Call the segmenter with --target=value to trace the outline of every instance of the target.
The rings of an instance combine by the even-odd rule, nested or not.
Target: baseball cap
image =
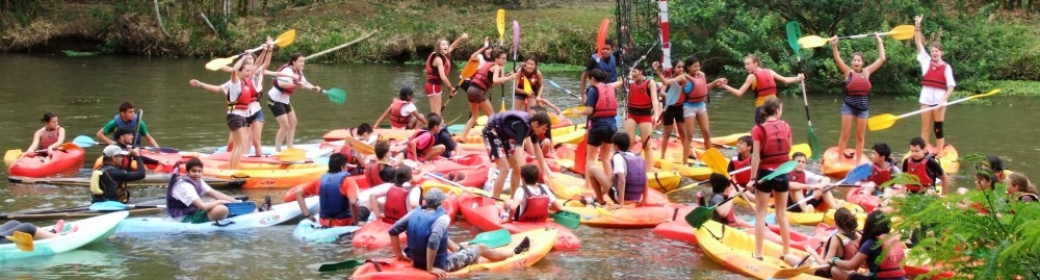
[[[439,207],[446,198],[444,192],[437,188],[433,188],[426,193],[424,197],[425,203],[424,208],[433,209]]]
[[[112,144],[104,148],[103,153],[106,157],[112,157],[118,155],[126,155],[130,153],[126,151],[117,145]]]

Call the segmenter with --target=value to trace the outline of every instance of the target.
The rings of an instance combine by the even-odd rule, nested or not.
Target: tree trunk
[[[166,37],[170,37],[170,35],[165,28],[163,23],[162,20],[158,3],[158,0],[153,0],[154,9],[157,21],[159,26],[161,30],[166,36]]]

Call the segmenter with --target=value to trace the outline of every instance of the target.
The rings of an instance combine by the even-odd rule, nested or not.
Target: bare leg
[[[840,207],[834,197],[831,191],[826,191],[822,196],[824,202],[829,208],[830,209],[837,209]]]
[[[867,123],[865,118],[855,118],[856,126],[856,139],[855,137],[856,145],[855,163],[859,164],[865,147],[865,136]]]
[[[494,116],[495,112],[491,103],[489,100],[482,101],[484,102],[479,103],[479,107],[485,114],[489,119],[493,114]]]
[[[287,148],[293,148],[294,142],[294,136],[298,122],[295,111],[293,111],[288,113],[288,122],[289,126],[286,136]]]
[[[613,174],[611,156],[613,153],[613,145],[605,143],[599,148],[599,155],[601,163],[606,174]]]
[[[251,132],[252,141],[254,149],[254,153],[257,157],[261,157],[263,155],[261,143],[261,135],[264,123],[263,121],[256,121],[250,126]]]
[[[700,127],[701,133],[704,143],[704,148],[707,149],[714,147],[711,138],[709,120],[709,116],[706,110],[697,114],[697,122]],[[692,133],[692,127],[691,129],[691,135]]]
[[[653,161],[651,153],[651,148],[649,144],[649,140],[653,132],[651,123],[639,123],[640,135],[640,140],[639,145],[642,145],[643,156],[647,166],[653,166]]]
[[[586,177],[596,195],[596,201],[602,204],[606,204],[606,200],[603,195],[608,193],[611,186],[608,175],[604,173],[604,171],[597,167],[593,167],[586,171]]]
[[[591,184],[589,182],[591,177],[587,172],[595,165],[595,161],[599,154],[599,146],[595,146],[586,143],[587,147],[586,152],[585,171],[586,186],[591,188]]]
[[[684,166],[686,164],[689,151],[690,153],[690,142],[692,138],[690,131],[686,131],[685,125],[676,124],[677,133],[684,152],[682,161]]]
[[[228,215],[229,211],[229,209],[224,205],[218,205],[207,212],[207,215],[210,221],[218,221],[226,219]]]
[[[60,235],[43,229],[38,227],[35,233],[33,233],[33,239],[35,240],[39,240],[52,238],[60,236]]]
[[[521,179],[519,159],[520,150],[517,150],[513,153],[508,155],[507,159],[512,175],[510,182],[511,187],[510,192],[511,197],[516,191],[519,187]],[[507,175],[504,173],[500,173],[500,177],[504,177]]]
[[[502,192],[507,174],[506,172],[509,172],[509,165],[506,158],[500,157],[494,160],[497,167],[498,175],[495,180],[493,186],[492,197],[499,197]],[[514,177],[514,181],[518,180]]]
[[[289,128],[289,120],[288,114],[284,114],[276,117],[276,122],[278,123],[279,127],[276,133],[275,144],[275,151],[277,152],[281,151],[281,146],[283,142],[286,138]]]
[[[232,139],[234,143],[234,148],[230,151],[231,157],[229,163],[229,169],[237,169],[242,156],[248,147],[244,142],[245,130],[249,128],[244,127],[231,131]]]
[[[793,192],[789,192],[789,196],[790,196],[792,201],[799,202],[805,199],[803,192],[799,191],[791,191]],[[803,213],[808,213],[812,210],[808,210],[813,207],[807,203],[801,203],[803,204],[799,204],[799,208],[801,209]]]
[[[767,207],[769,196],[765,192],[758,191],[755,196],[756,205],[755,210],[755,248],[753,257],[763,257],[764,239],[766,228],[766,223]],[[777,219],[779,220],[781,214],[777,213]]]
[[[682,163],[684,166],[687,165],[689,157],[693,154],[692,147],[692,140],[694,128],[696,120],[696,116],[689,117],[685,117],[685,122],[683,123],[681,131],[686,131],[687,133],[685,137],[680,137],[681,142],[683,142],[683,154]]]
[[[492,249],[482,244],[479,244],[475,246],[480,252],[480,256],[485,258],[492,262],[504,260],[515,255],[512,248],[508,248],[504,247],[500,249]]]
[[[663,136],[661,142],[661,148],[660,146],[661,151],[661,155],[660,159],[663,160],[667,160],[666,157],[666,153],[668,148],[672,130],[677,125],[669,125],[664,127],[663,132]]]
[[[427,161],[431,160],[436,157],[444,153],[445,149],[446,149],[444,145],[435,145],[435,146],[429,149],[423,156],[424,160]]]
[[[786,211],[776,211],[776,220],[780,226],[783,249],[781,253],[785,255],[790,253],[790,227],[788,219],[786,217]],[[776,209],[787,209],[787,192],[774,192],[774,204],[776,205]],[[759,208],[765,208],[764,204],[759,204]]]
[[[430,96],[429,94],[428,96],[431,109],[430,112],[437,113],[439,116],[442,102],[442,93],[435,93],[437,94]]]
[[[854,117],[851,115],[841,114],[841,126],[840,135],[838,143],[838,152],[845,155],[847,147],[847,143],[851,130],[852,122]],[[858,155],[858,151],[852,155]],[[857,133],[857,137],[861,134]]]
[[[479,107],[483,104],[477,103],[473,103],[468,103],[470,111],[470,118],[467,120],[465,128],[459,136],[462,142],[467,142],[466,139],[470,130],[476,125],[477,119],[479,116],[479,112],[480,108]]]
[[[927,145],[929,142],[930,136],[932,132],[931,130],[932,120],[932,113],[921,113],[921,137]],[[919,107],[922,109],[930,108],[932,106],[925,105],[923,104]]]
[[[624,128],[626,133],[632,141],[633,147],[642,143],[637,142],[642,138],[636,138],[635,132],[636,130],[637,125],[634,119],[626,119],[624,123]],[[640,131],[645,130],[640,127]]]

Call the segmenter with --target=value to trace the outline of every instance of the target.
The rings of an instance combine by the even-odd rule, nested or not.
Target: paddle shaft
[[[569,95],[576,98],[580,99],[580,97],[569,90],[566,89],[561,86],[554,81],[553,80],[549,80],[550,85],[551,85],[560,90],[563,91]]]
[[[322,51],[318,53],[312,54],[304,58],[306,60],[312,59],[325,54],[344,48],[350,46],[367,39],[376,33],[378,30],[374,31],[371,31],[359,38],[347,43]]]
[[[807,252],[807,256],[800,261],[795,267],[799,267],[807,261],[812,255]],[[830,234],[826,240],[829,240],[837,234],[839,230],[837,229]],[[814,251],[820,249],[825,243],[825,242],[821,240],[820,244],[818,245]]]
[[[441,176],[430,173],[426,173],[425,175],[439,180],[460,189],[461,190],[466,190],[466,187],[461,185],[456,182],[446,179]],[[487,195],[477,194],[477,195],[489,198],[500,201],[505,201],[500,198],[488,196]]]
[[[821,192],[823,193],[828,192],[836,187],[841,185],[844,183],[845,179],[843,179],[837,182],[833,183],[832,183],[826,188]],[[803,203],[805,203],[813,199],[811,198],[813,197],[809,197],[802,199],[802,200],[790,205],[785,209],[788,210],[794,209],[794,207]]]
[[[900,119],[914,115],[934,110],[951,105],[968,101],[979,97],[977,96],[970,96],[946,103],[945,105],[936,106],[923,109],[899,115],[894,118],[896,119]]]

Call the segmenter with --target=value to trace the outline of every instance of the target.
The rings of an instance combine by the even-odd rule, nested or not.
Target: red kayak
[[[159,173],[172,173],[176,164],[171,164],[167,165],[162,163],[176,163],[182,161],[186,162],[190,157],[205,155],[200,153],[164,153],[143,149],[140,151],[143,156],[153,159],[159,162],[161,164],[146,164],[147,169]],[[97,169],[101,167],[103,157],[98,157],[93,165],[93,169]],[[136,162],[132,162],[132,170],[136,170]],[[181,168],[179,173],[183,174],[186,172],[186,168]]]
[[[29,152],[20,157],[13,163],[9,167],[8,174],[11,176],[17,176],[33,178],[42,178],[61,174],[74,175],[78,173],[83,164],[85,153],[83,149],[73,143],[63,144],[60,150],[52,150],[49,157],[36,155],[34,151]]]
[[[360,248],[372,250],[388,247],[392,244],[388,232],[394,221],[388,221],[385,219],[379,218],[374,221],[368,223],[361,227],[355,234],[352,241],[354,248]],[[458,212],[458,205],[453,195],[449,194],[449,196],[442,205],[447,213],[448,217],[455,217]],[[402,233],[399,237],[403,245],[407,240],[406,234]]]
[[[504,228],[508,230],[512,233],[517,233],[529,231],[535,229],[551,227],[558,230],[558,235],[553,247],[554,250],[578,250],[580,247],[580,241],[576,235],[570,230],[554,222],[540,222],[536,223],[526,222],[519,222],[503,223],[500,217],[501,209],[496,203],[496,201],[489,198],[468,194],[461,194],[456,200],[462,214],[465,219],[478,228],[483,231],[491,231]]]
[[[864,208],[867,213],[871,212],[881,204],[881,199],[876,196],[869,194],[862,193],[862,187],[851,188],[847,194],[846,199],[847,202],[854,203]]]

